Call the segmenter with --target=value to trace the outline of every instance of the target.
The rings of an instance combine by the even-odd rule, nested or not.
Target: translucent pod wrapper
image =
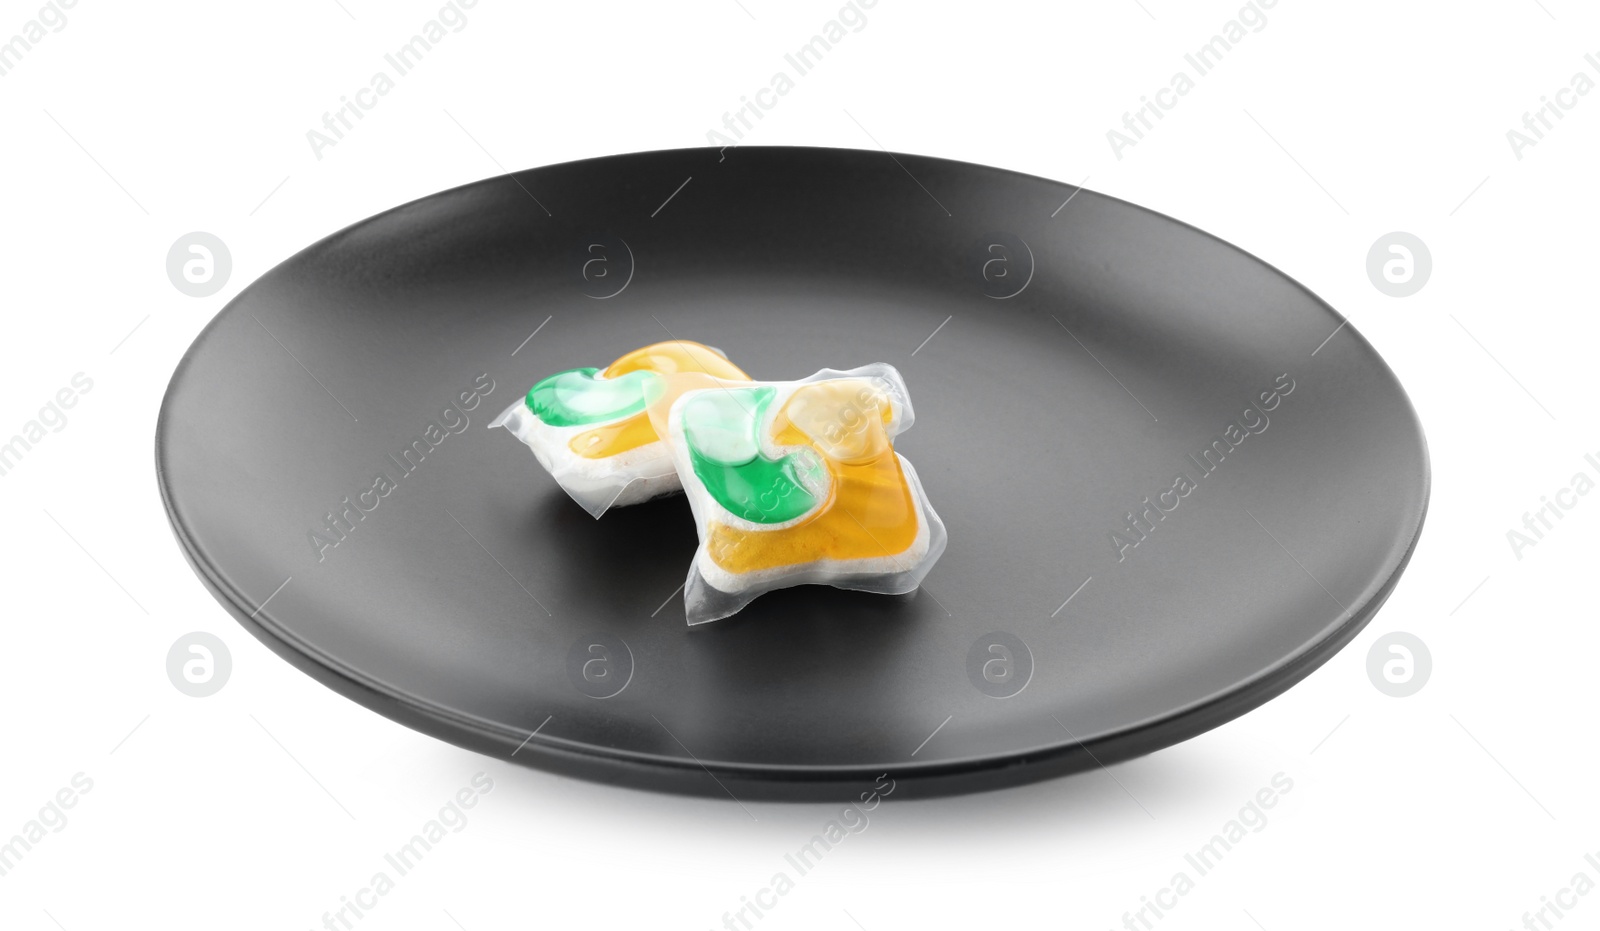
[[[609,508],[636,504],[683,489],[670,452],[658,436],[647,410],[647,396],[662,397],[669,377],[686,385],[715,378],[732,383],[748,382],[748,376],[716,349],[693,341],[671,340],[640,348],[617,359],[604,369],[573,368],[545,377],[489,424],[507,429],[531,449],[538,462],[576,502],[597,519]]]
[[[910,462],[894,450],[893,438],[911,426],[914,414],[905,382],[894,367],[880,363],[844,371],[826,369],[798,382],[755,382],[700,378],[692,385],[670,376],[648,390],[648,414],[667,444],[692,509],[700,543],[687,575],[684,596],[687,622],[693,625],[726,618],[765,592],[807,583],[876,593],[903,594],[916,589],[946,547],[946,533]]]

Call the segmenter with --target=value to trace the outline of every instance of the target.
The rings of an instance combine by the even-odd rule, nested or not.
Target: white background
[[[1197,224],[1281,267],[1348,315],[1400,375],[1426,426],[1434,473],[1429,521],[1409,570],[1384,610],[1352,645],[1277,701],[1201,737],[1132,763],[1027,788],[937,801],[887,801],[755,926],[762,928],[1118,927],[1278,772],[1294,781],[1269,818],[1156,924],[1157,928],[1514,927],[1584,872],[1599,881],[1600,806],[1593,788],[1595,571],[1600,495],[1587,496],[1536,546],[1515,555],[1505,535],[1600,456],[1593,361],[1600,93],[1584,96],[1544,140],[1516,155],[1505,135],[1600,54],[1600,14],[1576,0],[1504,0],[1480,4],[1283,1],[1141,142],[1116,157],[1105,135],[1240,10],[1236,0],[965,4],[882,0],[760,124],[750,143],[886,148],[985,163],[1088,186]],[[95,386],[0,483],[4,578],[0,840],[17,830],[80,771],[94,787],[0,882],[0,926],[10,929],[316,927],[478,771],[495,781],[470,818],[354,926],[361,928],[718,927],[836,812],[823,806],[728,803],[617,790],[515,768],[413,733],[333,694],[275,657],[233,622],[194,578],[168,531],[153,477],[151,434],[172,368],[205,322],[256,276],[323,234],[399,203],[501,171],[624,151],[697,145],[840,9],[837,0],[536,5],[485,0],[339,144],[316,158],[305,136],[440,8],[437,0],[294,0],[272,4],[81,2],[0,81],[0,261],[4,261],[0,433],[9,437],[79,371]],[[169,645],[195,629],[218,634],[233,652],[232,679],[210,699],[180,695],[164,671]],[[1432,648],[1433,677],[1413,698],[1388,698],[1367,680],[1367,649],[1391,630],[1412,631]],[[214,297],[185,297],[166,278],[167,248],[193,229],[218,234],[232,250],[233,276]],[[1414,297],[1387,298],[1367,278],[1368,247],[1393,229],[1419,235],[1433,252],[1433,277]],[[3,0],[0,42],[37,13],[39,0]],[[1552,926],[1600,924],[1600,894],[1587,895]]]

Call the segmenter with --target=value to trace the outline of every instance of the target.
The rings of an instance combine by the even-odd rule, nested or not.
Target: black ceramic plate
[[[558,165],[485,180],[389,211],[318,242],[254,282],[207,327],[174,374],[157,429],[158,482],[179,542],[203,581],[249,631],[313,678],[393,719],[464,747],[545,769],[623,785],[745,798],[854,798],[886,772],[907,795],[961,792],[1022,783],[1136,756],[1193,736],[1280,694],[1354,637],[1392,589],[1420,531],[1429,487],[1426,448],[1414,411],[1385,362],[1335,311],[1280,272],[1228,244],[1161,215],[1069,185],[970,164],[874,151],[742,147],[652,152]],[[486,423],[542,375],[578,365],[596,365],[668,335],[717,345],[757,378],[788,379],[882,360],[901,368],[918,417],[900,443],[949,529],[949,548],[916,595],[894,597],[807,587],[766,594],[734,618],[688,629],[678,593],[697,539],[681,496],[590,518],[540,470],[525,446]]]

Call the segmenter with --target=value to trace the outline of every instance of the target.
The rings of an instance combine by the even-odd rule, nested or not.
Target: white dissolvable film
[[[631,505],[680,491],[682,487],[669,450],[649,433],[650,425],[644,411],[645,395],[659,393],[665,378],[701,379],[726,378],[731,383],[745,375],[720,349],[691,341],[674,339],[633,350],[603,370],[591,368],[573,369],[545,377],[491,422],[490,427],[504,427],[530,448],[537,460],[571,498],[597,519],[610,508]],[[646,442],[639,443],[639,427],[645,428]]]
[[[904,381],[895,367],[879,363],[844,371],[825,369],[803,380],[782,382],[723,382],[669,396],[670,406],[655,402],[648,407],[658,435],[664,437],[694,516],[700,543],[685,580],[684,597],[687,623],[696,625],[731,616],[764,592],[809,583],[882,594],[904,594],[916,590],[946,547],[946,532],[910,462],[893,450],[893,438],[911,426],[914,414]]]
[[[575,453],[569,445],[573,438],[591,430],[590,426],[553,426],[545,423],[528,408],[525,400],[520,398],[490,423],[490,427],[505,427],[532,450],[539,463],[571,498],[598,520],[609,508],[638,504],[656,497],[679,492],[682,487],[665,444],[658,441],[603,458],[588,458]]]

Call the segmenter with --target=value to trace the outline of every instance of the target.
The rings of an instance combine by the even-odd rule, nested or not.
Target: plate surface
[[[1359,632],[1392,588],[1419,534],[1429,489],[1427,451],[1415,413],[1392,373],[1352,326],[1293,280],[1240,250],[1172,219],[1066,184],[969,164],[875,151],[741,147],[650,152],[544,167],[439,193],[359,223],[295,255],[246,289],[204,330],[171,379],[155,443],[160,489],[180,545],[204,582],[250,632],[315,679],[391,718],[461,746],[533,766],[616,784],[740,798],[854,798],[887,772],[909,796],[991,789],[1107,764],[1183,740],[1255,707],[1301,679]],[[678,593],[696,537],[681,496],[589,518],[491,418],[541,376],[672,337],[716,344],[756,378],[788,379],[882,360],[903,371],[917,411],[916,426],[899,440],[949,530],[949,547],[919,593],[899,598],[806,587],[764,595],[733,619],[687,629]]]

